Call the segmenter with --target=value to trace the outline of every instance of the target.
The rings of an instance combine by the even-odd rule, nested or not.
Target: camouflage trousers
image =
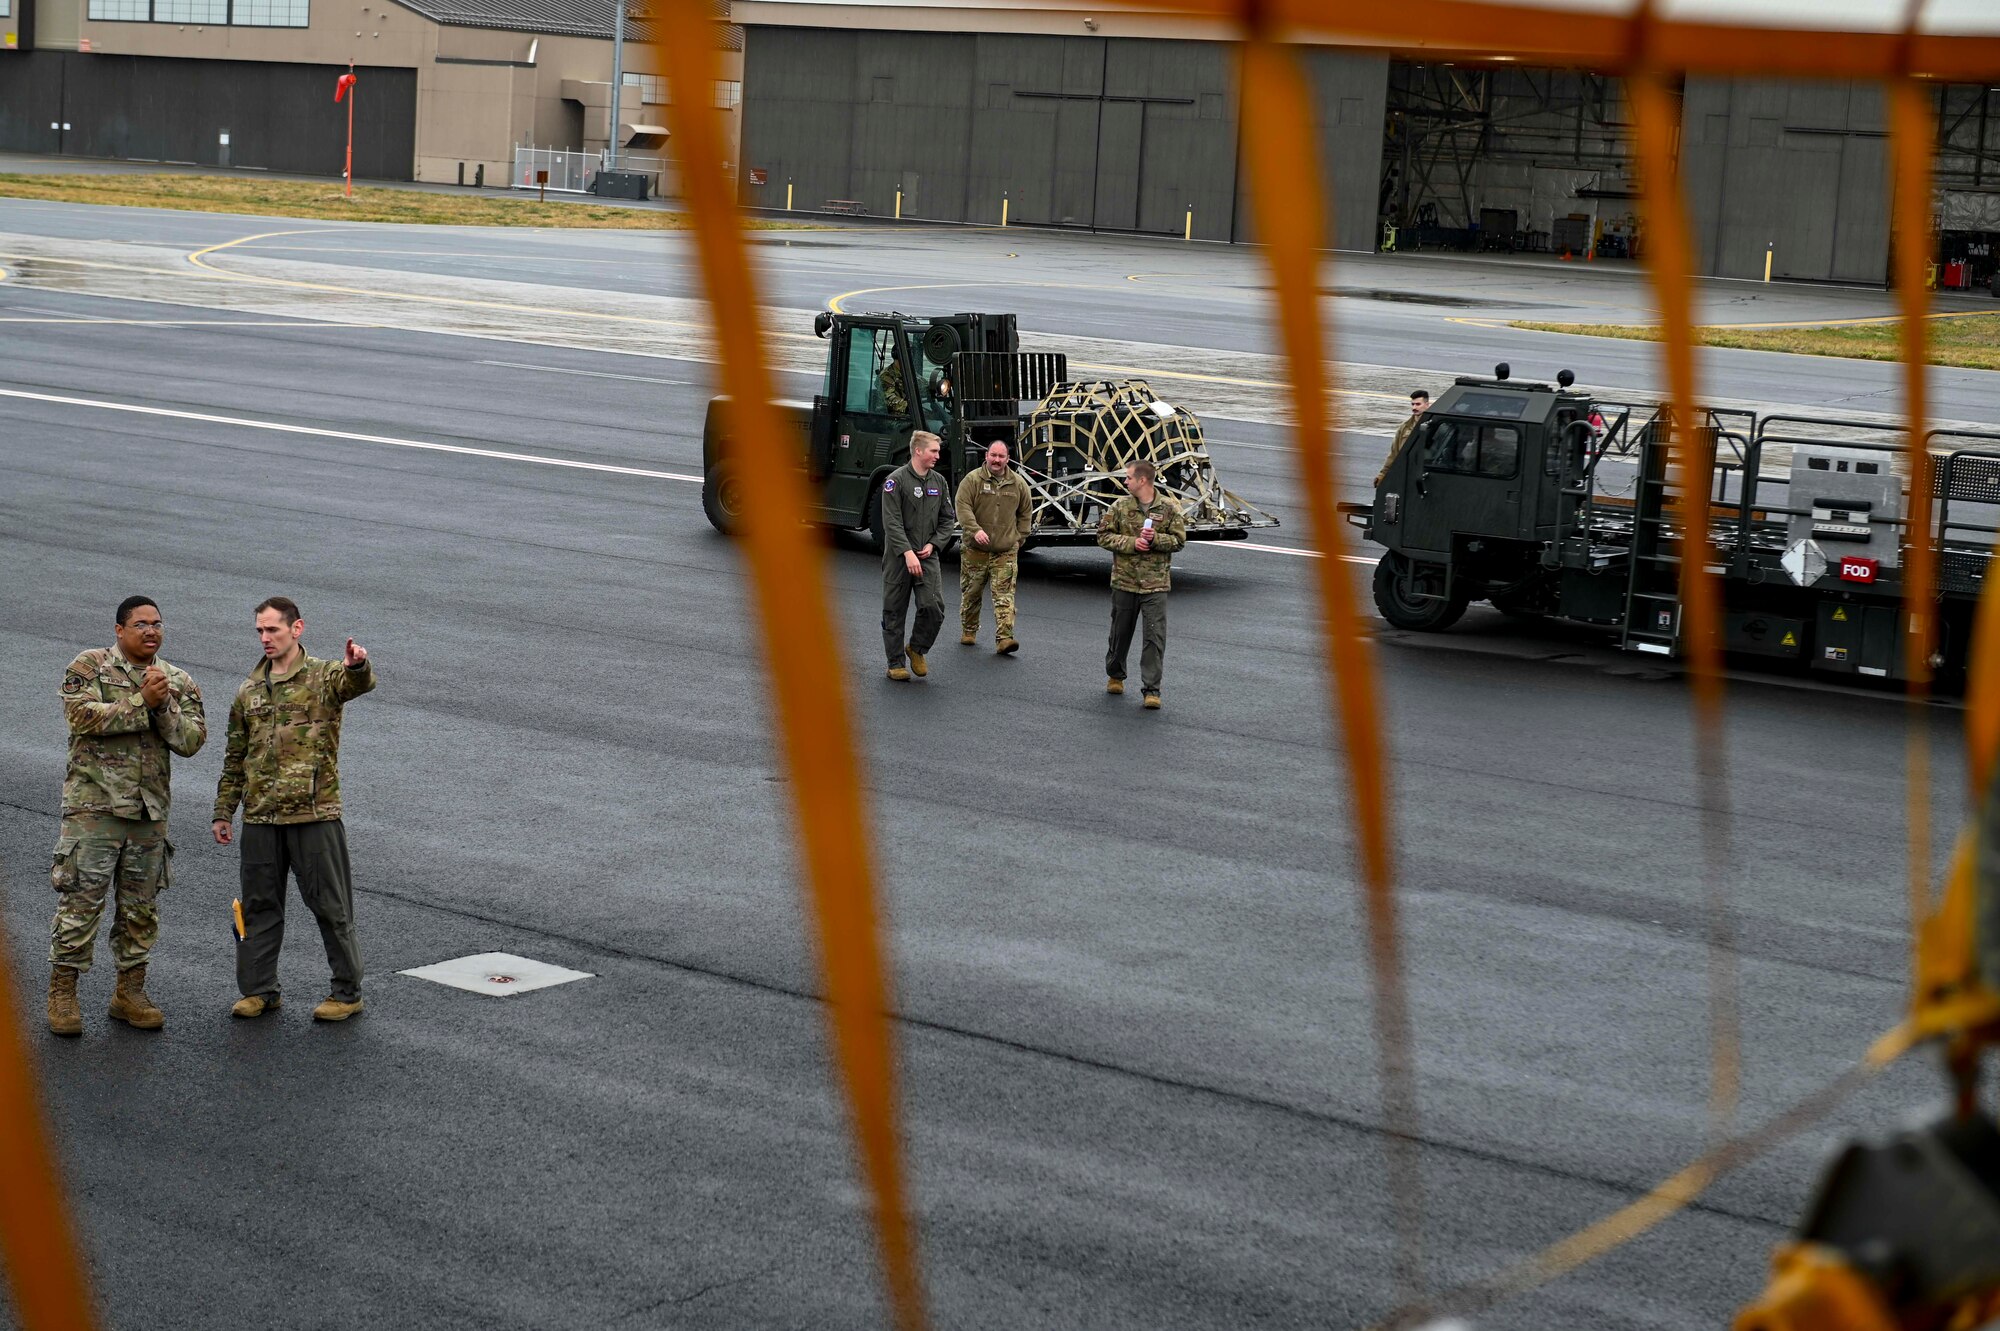
[[[1018,551],[994,555],[961,546],[961,623],[964,634],[976,634],[980,624],[983,592],[990,586],[996,627],[996,641],[1014,637],[1015,621],[1015,600],[1019,564]]]
[[[110,949],[119,971],[145,964],[158,938],[159,925],[156,896],[169,885],[172,850],[164,820],[132,820],[104,814],[73,814],[63,818],[53,856],[51,883],[59,898],[51,932],[50,963],[83,972],[91,967],[95,939],[108,901],[114,903],[115,917],[110,934]]]

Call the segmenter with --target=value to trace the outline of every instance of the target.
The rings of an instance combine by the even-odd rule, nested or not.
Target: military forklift
[[[850,314],[822,311],[813,329],[828,345],[822,389],[810,400],[775,404],[798,431],[798,450],[814,488],[816,521],[833,528],[868,532],[878,545],[882,539],[881,482],[888,472],[908,461],[911,435],[921,428],[942,437],[941,467],[950,485],[979,465],[992,441],[1005,442],[1034,499],[1027,546],[1093,545],[1102,511],[1123,494],[1122,469],[1135,459],[1155,462],[1161,491],[1183,507],[1192,540],[1242,539],[1252,530],[1278,522],[1219,486],[1208,457],[1200,421],[1193,413],[1158,399],[1143,380],[1071,381],[1064,353],[1020,351],[1015,315],[968,313],[923,318],[893,312]],[[726,399],[716,398],[709,406],[703,441],[703,507],[711,524],[732,533],[740,518],[742,477],[725,429]]]
[[[1679,581],[1687,523],[1706,518],[1712,571],[1722,579],[1725,651],[1827,674],[1892,679],[1903,677],[1903,576],[1912,542],[1928,542],[1937,555],[1935,668],[1948,678],[1963,671],[1974,613],[2000,520],[2000,433],[1935,431],[1924,441],[1934,460],[1936,501],[1928,531],[1910,531],[1903,430],[1877,422],[1706,409],[1684,424],[1664,407],[1603,401],[1577,389],[1568,369],[1552,384],[1517,381],[1503,363],[1490,378],[1460,377],[1422,417],[1386,468],[1371,504],[1340,504],[1345,517],[1386,550],[1374,573],[1374,601],[1383,618],[1400,629],[1446,631],[1478,600],[1516,617],[1557,619],[1604,628],[1626,650],[1663,656],[1680,653],[1682,621]],[[1703,479],[1683,476],[1678,465],[1691,431],[1704,431],[1715,444],[1714,472]]]

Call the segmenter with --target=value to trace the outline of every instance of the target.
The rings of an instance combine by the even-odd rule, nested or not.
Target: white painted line
[[[504,450],[486,449],[215,414],[138,405],[64,395],[0,388],[1,397],[307,436],[604,473],[699,484],[703,478],[697,475],[592,462]],[[1307,558],[1322,558],[1318,551],[1241,541],[1235,542],[1199,542],[1204,545]],[[1379,561],[1377,556],[1342,556],[1346,562],[1372,565]]]
[[[701,386],[692,381],[686,381],[647,376],[585,370],[572,368],[495,360],[482,360],[476,363],[481,365],[614,380],[681,386]]]
[[[603,473],[700,484],[701,476],[656,470],[590,462],[502,450],[485,449],[205,413],[194,412],[11,389],[0,389],[0,397],[84,407],[109,411],[232,426],[251,429],[518,462]]]
[[[1308,549],[1278,546],[1245,541],[1204,541],[1195,543],[1210,548],[1233,549],[1317,559],[1323,557],[1321,552]],[[1379,562],[1379,556],[1357,555],[1340,556],[1344,562],[1373,565]]]
[[[487,996],[504,997],[593,977],[592,973],[578,971],[502,952],[470,955],[398,973]]]

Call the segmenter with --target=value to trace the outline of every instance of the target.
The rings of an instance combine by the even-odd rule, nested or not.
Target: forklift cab
[[[1567,391],[1575,376],[1565,369],[1556,386],[1512,381],[1504,363],[1492,379],[1459,378],[1423,415],[1401,453],[1382,479],[1373,521],[1392,548],[1421,560],[1448,563],[1457,540],[1526,541],[1545,539],[1556,520],[1557,490],[1563,476],[1577,477],[1587,454],[1589,398]]]
[[[911,319],[894,313],[851,315],[822,312],[815,321],[815,332],[830,342],[822,391],[814,398],[809,450],[811,476],[825,484],[825,507],[841,521],[862,521],[882,473],[908,460],[911,435],[920,428],[939,435],[945,443],[940,465],[951,481],[964,471],[958,414],[948,371],[953,355],[967,348],[1013,351],[1016,347],[1013,315],[961,314],[929,320]]]

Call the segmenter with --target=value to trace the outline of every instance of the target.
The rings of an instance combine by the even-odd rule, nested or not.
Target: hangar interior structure
[[[1252,240],[1230,34],[1190,17],[1061,0],[1012,5],[944,0],[733,0],[731,15],[745,35],[740,197],[746,205],[991,224],[1019,224],[1232,241]],[[1327,245],[1346,250],[1423,247],[1551,251],[1614,261],[1643,253],[1628,116],[1618,80],[1447,48],[1393,55],[1323,44],[1307,51],[1322,169],[1333,199]],[[1680,153],[1704,274],[1740,278],[1774,277],[1871,285],[1888,280],[1887,111],[1880,88],[1867,83],[1692,79],[1683,87]],[[2000,107],[1987,87],[1939,87],[1938,228],[1941,285],[1988,286],[2000,267]]]

